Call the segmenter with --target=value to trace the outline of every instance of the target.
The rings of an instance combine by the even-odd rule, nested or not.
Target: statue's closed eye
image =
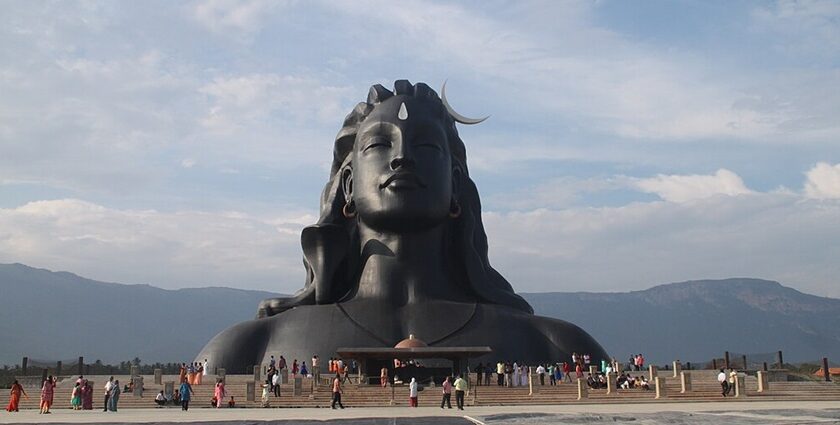
[[[365,152],[371,149],[380,148],[384,148],[391,147],[392,143],[389,139],[381,137],[374,137],[370,139],[370,140],[363,150]]]
[[[415,144],[415,147],[420,148],[426,148],[431,149],[442,152],[443,150],[440,144],[431,142],[420,142]]]

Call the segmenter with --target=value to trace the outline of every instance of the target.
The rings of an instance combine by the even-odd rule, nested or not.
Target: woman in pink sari
[[[41,390],[40,411],[41,414],[47,414],[51,413],[50,408],[53,402],[55,383],[51,374],[44,383]]]
[[[89,381],[85,381],[84,385],[82,389],[82,410],[93,410],[93,388]]]
[[[214,392],[214,396],[217,401],[216,404],[216,408],[221,408],[224,399],[226,394],[225,392],[224,381],[219,380],[216,385]]]

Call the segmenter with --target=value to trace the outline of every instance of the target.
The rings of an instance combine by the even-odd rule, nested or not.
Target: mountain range
[[[585,329],[621,362],[632,353],[644,353],[649,361],[663,363],[676,359],[701,363],[722,356],[725,350],[735,353],[764,353],[766,358],[777,350],[784,350],[786,362],[811,361],[824,357],[840,360],[840,300],[806,294],[772,281],[742,278],[718,280],[702,280],[667,284],[640,291],[609,293],[568,292],[522,293],[538,314],[567,320]],[[113,364],[138,357],[145,363],[189,361],[216,333],[234,323],[253,318],[260,300],[278,295],[270,292],[213,287],[189,289],[167,290],[148,285],[127,285],[95,281],[66,272],[55,272],[19,264],[0,264],[0,364],[18,364],[25,355],[36,361],[72,359],[83,355],[88,363],[98,360]]]

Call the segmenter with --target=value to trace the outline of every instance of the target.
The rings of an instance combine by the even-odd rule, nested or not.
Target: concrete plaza
[[[67,409],[55,410],[51,415],[40,415],[37,411],[28,410],[13,414],[3,412],[0,416],[0,423],[145,423],[150,424],[183,423],[250,424],[258,423],[287,424],[326,421],[338,424],[418,424],[514,424],[601,423],[666,424],[811,424],[840,424],[840,403],[831,401],[752,401],[748,402],[730,401],[661,403],[564,404],[560,405],[508,406],[490,406],[470,407],[463,411],[424,407],[417,408],[397,407],[371,407],[336,410],[321,408],[221,409],[195,408],[186,413],[177,408],[153,409],[128,409],[113,414],[99,411],[74,411]]]

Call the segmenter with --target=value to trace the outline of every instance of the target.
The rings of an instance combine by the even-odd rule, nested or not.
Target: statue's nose
[[[390,168],[395,171],[404,168],[413,168],[416,162],[412,158],[405,156],[401,155],[393,159],[390,163]]]

